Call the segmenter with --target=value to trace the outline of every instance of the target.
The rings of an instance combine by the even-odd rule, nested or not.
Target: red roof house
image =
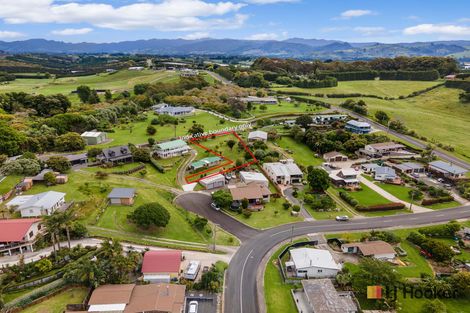
[[[182,256],[182,252],[173,250],[162,250],[158,251],[149,251],[145,253],[143,260],[142,268],[142,272],[144,275],[144,280],[154,283],[170,282],[173,279],[178,277],[180,271]]]
[[[39,232],[41,231],[41,219],[35,218],[28,218],[24,219],[8,219],[0,220],[0,255],[4,255],[6,254],[11,255],[14,253],[22,253],[28,251],[33,251],[33,245]]]

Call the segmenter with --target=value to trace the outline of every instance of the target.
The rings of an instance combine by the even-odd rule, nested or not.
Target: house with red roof
[[[142,267],[143,279],[151,283],[169,283],[172,279],[177,279],[180,273],[180,270],[182,258],[182,252],[174,250],[161,250],[159,251],[147,251],[144,256],[143,261]]]
[[[43,231],[41,224],[41,219],[37,218],[27,218],[23,219],[6,219],[0,220],[0,256],[18,254],[16,253],[33,252],[33,246],[39,233]]]

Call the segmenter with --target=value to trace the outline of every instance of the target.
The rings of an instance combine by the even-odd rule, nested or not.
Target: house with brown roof
[[[232,196],[233,201],[234,205],[239,206],[242,202],[243,198],[248,200],[249,208],[253,210],[259,210],[263,209],[264,203],[269,203],[271,193],[268,187],[263,184],[255,183],[251,183],[249,184],[245,184],[235,185],[229,186],[229,190]]]
[[[323,156],[323,159],[327,162],[331,163],[334,162],[344,162],[348,161],[348,157],[336,151],[332,151],[327,153],[326,152]]]
[[[168,284],[151,284],[147,285],[125,284],[120,285],[104,285],[100,286],[93,291],[87,306],[88,308],[86,312],[100,312],[104,313],[113,312],[131,313],[144,312],[173,313],[182,313],[184,309],[185,297],[185,291],[186,287],[184,285]]]
[[[376,259],[383,260],[392,260],[396,257],[396,252],[390,244],[384,241],[372,241],[352,243],[345,244],[341,245],[341,249],[343,253],[357,254],[361,256],[368,257],[372,257]]]
[[[168,283],[172,280],[178,278],[180,271],[182,256],[182,252],[173,250],[160,250],[158,251],[147,251],[144,256],[142,266],[143,280],[152,283]]]
[[[10,255],[18,253],[31,252],[33,251],[33,247],[38,235],[42,230],[41,219],[37,218],[26,218],[22,219],[8,219],[0,220],[0,256],[6,255]]]

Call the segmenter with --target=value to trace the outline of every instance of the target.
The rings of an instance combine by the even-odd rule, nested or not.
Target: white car
[[[336,216],[336,221],[349,221],[349,217],[345,215],[341,216]]]
[[[189,308],[188,313],[197,313],[198,311],[198,302],[196,301],[191,301],[189,304]]]
[[[215,211],[220,211],[220,209],[215,202],[212,202],[210,205],[212,209],[217,210]]]

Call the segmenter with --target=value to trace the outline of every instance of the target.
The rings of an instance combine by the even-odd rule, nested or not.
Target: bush
[[[457,231],[458,232],[461,228],[461,226],[458,222],[454,221],[448,222],[450,223],[440,225],[436,225],[425,227],[420,228],[419,227],[418,232],[426,236],[432,236],[448,238],[454,238]]]
[[[370,211],[368,212],[375,211],[379,211],[398,210],[403,209],[405,208],[405,204],[396,202],[398,203],[390,203],[377,205],[366,207],[358,207],[357,210],[360,211]]]
[[[242,213],[245,218],[247,218],[251,217],[252,213],[253,212],[247,209],[244,209],[243,208]]]
[[[150,162],[157,171],[161,173],[164,173],[165,171],[164,167],[157,163],[157,162],[154,158],[150,158]]]
[[[426,206],[435,204],[440,203],[450,202],[454,201],[454,198],[451,196],[444,196],[446,197],[442,197],[430,199],[423,199],[421,203],[421,205]]]
[[[137,224],[140,227],[145,228],[149,228],[150,226],[165,227],[169,222],[170,218],[170,214],[167,209],[160,204],[155,202],[151,203],[144,204],[140,206],[133,212],[128,216],[130,220]]]

